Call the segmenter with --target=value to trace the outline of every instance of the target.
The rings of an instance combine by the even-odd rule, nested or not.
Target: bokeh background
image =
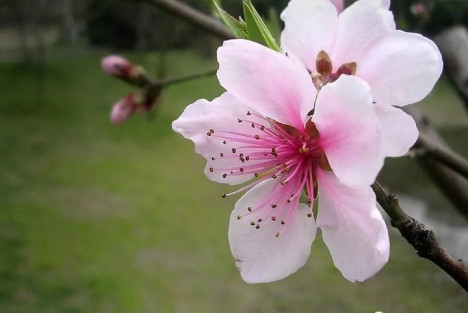
[[[111,105],[131,91],[130,87],[105,75],[100,68],[100,60],[105,55],[118,52],[137,64],[142,64],[150,75],[170,78],[216,69],[215,51],[220,41],[140,1],[117,0],[0,0],[0,313],[110,312],[115,313],[148,312],[247,312],[251,313],[300,312],[468,312],[468,298],[461,288],[435,266],[417,256],[412,248],[390,226],[392,251],[388,265],[374,277],[363,283],[356,284],[346,281],[334,267],[319,234],[306,267],[286,279],[271,284],[249,285],[242,281],[235,268],[227,240],[228,219],[236,198],[221,199],[220,195],[233,189],[210,182],[203,175],[204,160],[194,153],[192,144],[171,131],[171,123],[187,105],[199,98],[211,99],[223,92],[214,76],[167,87],[152,113],[134,116],[122,126],[111,125],[108,118]],[[440,193],[410,156],[387,161],[379,179],[383,184],[400,195],[403,206],[413,215],[433,227],[443,244],[455,257],[468,259],[468,223]],[[457,153],[468,156],[468,114],[446,78],[442,78],[428,99],[417,105]],[[419,30],[430,36],[454,24],[468,25],[468,5],[466,1],[430,1],[438,6],[430,18],[422,21],[409,12],[408,3],[417,1],[393,1],[393,7],[400,28]],[[253,1],[265,16],[270,5],[280,11],[288,1]],[[224,0],[224,6],[236,16],[241,13],[241,0]],[[206,1],[184,1],[206,12],[211,12]]]

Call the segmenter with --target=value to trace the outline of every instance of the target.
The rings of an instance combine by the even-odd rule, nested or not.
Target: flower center
[[[319,89],[328,83],[331,83],[335,81],[342,75],[355,75],[357,67],[357,62],[351,62],[343,64],[333,73],[333,64],[329,56],[326,52],[322,50],[318,54],[316,60],[316,67],[317,73],[313,73],[312,76],[313,82],[316,88]]]

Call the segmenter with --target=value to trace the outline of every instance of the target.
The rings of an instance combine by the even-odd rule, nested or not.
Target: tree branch
[[[461,214],[468,220],[468,180],[455,171],[456,167],[448,167],[447,165],[452,159],[466,161],[451,150],[443,140],[422,116],[418,111],[413,108],[408,108],[407,111],[416,121],[420,134],[416,146],[417,147],[427,151],[438,151],[434,153],[415,154],[416,158],[419,164],[439,189]]]
[[[448,149],[444,149],[434,143],[430,136],[424,133],[420,133],[418,140],[415,146],[422,148],[417,154],[418,157],[428,157],[446,166],[452,170],[463,176],[468,180],[468,161],[452,151]]]
[[[214,75],[216,74],[217,70],[210,70],[205,72],[204,72],[185,76],[176,78],[164,79],[152,81],[150,84],[154,86],[162,87],[166,87],[172,85],[189,81]]]
[[[461,25],[457,25],[449,28],[438,34],[433,38],[442,53],[444,60],[444,67],[448,77],[464,104],[468,113],[468,32],[467,28]]]
[[[234,38],[234,37],[230,30],[219,20],[215,18],[178,1],[174,0],[132,0],[139,2],[144,2],[148,3],[173,15],[185,21],[206,31],[219,38],[224,39],[230,39]]]
[[[420,257],[428,259],[442,269],[456,281],[464,290],[468,292],[468,269],[462,260],[456,260],[452,257],[441,247],[432,230],[422,223],[416,220],[404,212],[399,205],[397,197],[392,194],[388,195],[376,181],[372,186],[377,198],[378,202],[391,219],[392,226],[398,229],[400,233],[414,248]]]

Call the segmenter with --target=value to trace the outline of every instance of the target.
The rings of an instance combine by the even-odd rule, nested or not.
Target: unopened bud
[[[423,3],[419,2],[410,6],[410,10],[413,16],[417,17],[422,16],[424,16],[423,17],[429,13],[428,7]]]
[[[136,108],[135,98],[133,94],[129,94],[124,98],[119,101],[112,107],[110,119],[112,123],[116,124],[120,124],[124,122],[132,115]]]
[[[102,59],[101,64],[102,69],[108,74],[118,78],[124,79],[129,77],[131,73],[134,66],[129,61],[122,57],[117,55],[112,55],[106,57]]]

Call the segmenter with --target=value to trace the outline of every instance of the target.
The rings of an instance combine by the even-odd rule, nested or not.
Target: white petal
[[[243,40],[230,40],[224,42],[223,46],[218,49],[218,60],[219,64],[218,77],[221,84],[228,92],[260,113],[264,116],[272,118],[282,123],[290,125],[299,129],[303,128],[306,115],[312,108],[315,96],[315,91],[310,76],[304,67],[278,52],[251,41]]]
[[[378,6],[380,7],[388,10],[390,6],[390,0],[359,0],[359,2],[364,3],[367,5],[373,5]]]
[[[238,148],[241,144],[227,140],[225,145],[223,139],[216,137],[224,132],[237,132],[245,134],[253,138],[260,130],[252,128],[250,123],[239,123],[238,119],[248,118],[251,122],[259,120],[255,115],[245,116],[248,111],[255,112],[229,94],[225,93],[211,102],[203,99],[195,102],[187,107],[178,119],[173,122],[172,126],[174,131],[178,132],[188,139],[194,142],[196,152],[200,154],[207,160],[207,164],[205,168],[205,173],[209,179],[222,183],[233,184],[243,183],[253,178],[253,174],[240,175],[232,174],[226,169],[233,168],[237,170],[243,167],[243,162],[237,157],[233,158],[232,156],[241,154],[248,155],[251,150]],[[262,160],[257,161],[249,161],[251,165]],[[215,132],[209,136],[207,135],[210,130]],[[265,123],[261,119],[258,123]],[[223,174],[227,174],[226,178]]]
[[[321,90],[318,96],[315,109],[315,113],[311,120],[315,123],[320,134],[320,144],[326,155],[333,171],[342,182],[351,186],[358,185],[370,185],[375,179],[383,164],[383,157],[380,152],[380,126],[373,105],[368,85],[360,79],[354,76],[343,75],[334,83],[325,85]]]
[[[399,31],[395,31],[382,38],[368,49],[361,57],[358,63],[356,75],[366,80],[371,86],[372,93],[375,101],[390,105],[401,106],[420,101],[430,92],[441,74],[443,67],[442,58],[438,49],[432,41],[418,34]]]
[[[414,119],[400,109],[387,105],[382,105],[376,104],[375,107],[376,112],[379,119],[382,133],[381,146],[382,144],[382,153],[387,157],[397,157],[405,155],[414,144],[416,142],[419,133]]]
[[[281,36],[282,47],[285,53],[300,60],[310,71],[316,71],[316,59],[318,54],[321,50],[330,51],[332,45],[337,31],[338,21],[337,12],[335,7],[330,1],[326,0],[307,1],[301,0],[292,0],[281,14],[281,18],[286,24]]]
[[[341,184],[332,173],[319,171],[318,175],[319,185],[319,204],[317,220],[317,225],[322,231],[322,236],[330,252],[335,265],[346,279],[353,281],[363,281],[377,273],[388,261],[390,248],[387,227],[380,213],[376,207],[375,195],[370,187],[358,188],[351,188]]]
[[[312,211],[305,204],[299,204],[292,216],[285,225],[281,225],[281,219],[286,218],[284,214],[277,217],[275,221],[270,220],[272,216],[276,215],[277,211],[271,211],[267,204],[258,211],[253,211],[248,215],[244,216],[248,211],[248,206],[253,208],[274,192],[273,187],[275,180],[271,179],[258,185],[245,194],[236,204],[235,208],[231,215],[229,229],[229,240],[232,254],[236,260],[236,264],[243,279],[249,283],[260,283],[280,280],[295,272],[305,264],[309,256],[312,243],[315,237],[316,229],[314,218],[306,216]],[[259,224],[261,228],[257,229],[250,222]],[[258,218],[262,218],[262,222],[258,223]],[[242,215],[241,220],[236,217]],[[280,233],[279,237],[275,236]],[[280,208],[280,203],[277,210]]]
[[[389,11],[378,6],[368,1],[357,1],[339,15],[339,23],[338,32],[336,36],[336,42],[332,52],[330,54],[335,70],[343,64],[350,62],[357,62],[362,52],[377,39],[391,31],[395,30],[396,28],[393,18],[393,14]]]

